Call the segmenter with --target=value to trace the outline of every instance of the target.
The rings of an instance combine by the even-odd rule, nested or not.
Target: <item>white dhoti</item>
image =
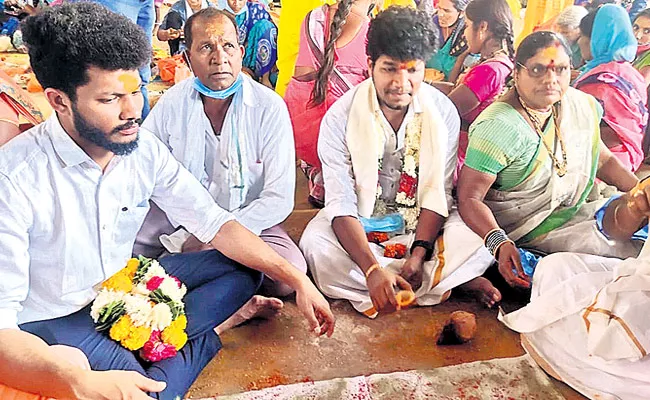
[[[647,316],[650,309],[650,262],[644,260],[643,254],[637,259],[621,260],[596,256],[571,253],[560,253],[548,256],[538,264],[533,281],[531,303],[524,308],[499,318],[510,328],[522,333],[522,342],[525,348],[548,373],[565,382],[591,399],[647,400],[650,396],[650,358],[646,355],[650,347],[650,320]]]
[[[448,298],[452,289],[482,275],[494,260],[485,247],[481,238],[464,224],[458,213],[454,210],[449,216],[439,237],[436,241],[432,259],[424,263],[422,286],[415,292],[417,304],[423,306],[439,304]],[[302,236],[299,246],[305,256],[315,282],[321,291],[329,297],[349,300],[356,310],[371,318],[375,317],[377,313],[370,298],[364,274],[340,244],[323,210],[309,223]],[[379,264],[398,274],[407,258],[399,260],[383,257],[383,248],[373,243],[368,243]],[[414,234],[396,236],[383,244],[400,243],[410,248],[414,238]]]

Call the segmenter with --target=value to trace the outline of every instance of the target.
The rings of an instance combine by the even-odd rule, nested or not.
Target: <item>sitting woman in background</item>
[[[465,36],[469,45],[468,52],[481,54],[481,58],[478,64],[470,68],[453,88],[448,85],[433,84],[447,94],[456,106],[461,117],[461,133],[458,152],[459,160],[458,171],[462,165],[467,147],[467,131],[470,125],[483,110],[493,103],[506,87],[506,81],[511,74],[514,66],[511,58],[514,56],[513,41],[513,23],[511,9],[505,0],[473,0],[468,5],[465,14]]]
[[[601,138],[605,144],[627,169],[633,172],[638,169],[644,158],[642,143],[648,117],[646,84],[644,78],[631,64],[637,52],[637,44],[628,15],[621,6],[607,4],[588,14],[580,23],[581,36],[579,42],[583,56],[587,63],[575,82],[574,87],[594,96],[604,108],[604,114],[601,126]]]
[[[439,33],[438,37],[440,47],[437,51],[426,64],[426,68],[430,68],[435,69],[443,73],[445,81],[455,81],[459,75],[456,72],[452,77],[452,72],[459,56],[466,52],[468,48],[467,41],[464,34],[465,28],[465,19],[464,12],[468,4],[469,0],[440,0],[437,10],[437,15],[434,16],[434,25],[438,27]]]
[[[0,147],[22,132],[44,121],[43,116],[36,106],[30,98],[28,93],[16,85],[12,78],[4,72],[0,70]]]
[[[638,44],[636,58],[633,65],[643,76],[647,84],[650,84],[650,9],[646,9],[638,14],[633,24],[633,31]]]
[[[313,206],[322,207],[324,203],[324,190],[320,162],[317,152],[317,146],[321,120],[329,107],[345,93],[368,77],[368,64],[365,50],[370,19],[369,14],[373,7],[373,0],[341,0],[335,5],[325,5],[311,11],[305,19],[301,31],[299,52],[294,73],[284,97],[288,107],[294,131],[296,154],[302,162],[302,168],[309,181],[309,201]]]
[[[219,0],[218,8],[230,12],[234,16],[238,26],[239,43],[245,47],[245,55],[243,61],[243,67],[254,79],[270,88],[274,88],[277,81],[277,27],[273,22],[270,14],[263,3],[246,0]]]
[[[560,13],[554,22],[553,31],[562,35],[569,45],[571,52],[571,63],[573,69],[577,69],[582,66],[584,62],[578,41],[580,37],[580,21],[589,13],[583,6],[570,6]]]
[[[156,34],[158,40],[168,42],[170,50],[170,55],[176,55],[185,49],[185,45],[183,35],[183,30],[185,23],[190,16],[199,11],[210,6],[214,6],[209,0],[180,0],[173,4],[160,25]]]
[[[523,274],[519,247],[546,253],[568,251],[622,258],[636,256],[640,247],[630,241],[611,241],[598,231],[594,215],[606,200],[586,202],[596,177],[626,192],[637,184],[637,178],[619,162],[600,141],[599,129],[602,111],[595,98],[570,87],[570,49],[562,37],[552,32],[540,31],[530,35],[521,42],[516,55],[516,66],[513,74],[514,88],[484,111],[471,126],[466,160],[459,177],[457,190],[460,215],[468,226],[482,238],[499,263],[499,271],[510,285],[527,286],[532,273]]]

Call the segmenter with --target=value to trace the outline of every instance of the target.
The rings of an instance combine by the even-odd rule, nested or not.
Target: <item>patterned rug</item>
[[[497,359],[476,362],[428,370],[418,370],[349,378],[340,378],[324,381],[278,386],[262,390],[202,400],[336,400],[343,399],[366,400],[399,400],[403,399],[416,400],[424,399],[433,400],[487,400],[491,399],[520,400],[563,400],[564,398],[555,388],[550,380],[528,355],[522,357]]]

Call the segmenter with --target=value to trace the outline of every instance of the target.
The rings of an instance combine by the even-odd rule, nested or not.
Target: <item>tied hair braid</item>
[[[317,106],[325,101],[330,76],[334,68],[335,48],[336,42],[340,36],[351,10],[354,0],[339,0],[337,9],[332,19],[330,26],[329,37],[324,52],[323,63],[318,70],[312,93],[312,98],[310,102],[312,106]]]

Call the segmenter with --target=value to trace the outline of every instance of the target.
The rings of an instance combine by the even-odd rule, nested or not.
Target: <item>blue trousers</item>
[[[155,21],[155,13],[154,0],[93,0],[95,2],[103,5],[112,11],[121,14],[125,16],[142,28],[148,37],[150,45],[152,44],[153,29]],[[144,104],[142,112],[142,119],[144,120],[150,111],[150,107],[148,98],[148,94],[146,86],[149,82],[151,77],[151,69],[148,64],[140,69],[140,76],[143,83],[142,92],[144,99]]]
[[[154,398],[174,400],[177,396],[183,397],[202,370],[214,357],[222,346],[218,336],[213,329],[222,323],[249,300],[259,288],[263,277],[261,273],[244,267],[227,258],[216,250],[174,255],[159,259],[168,274],[178,277],[187,286],[188,292],[184,298],[186,315],[188,320],[187,332],[189,340],[175,357],[154,363],[145,363],[118,343],[109,338],[107,334],[95,331],[94,324],[90,316],[90,305],[71,315],[50,320],[25,323],[20,326],[21,330],[27,331],[41,338],[50,345],[61,344],[79,348],[87,357],[93,370],[129,370],[136,371],[155,380],[167,382],[167,387],[162,393],[151,394]]]

